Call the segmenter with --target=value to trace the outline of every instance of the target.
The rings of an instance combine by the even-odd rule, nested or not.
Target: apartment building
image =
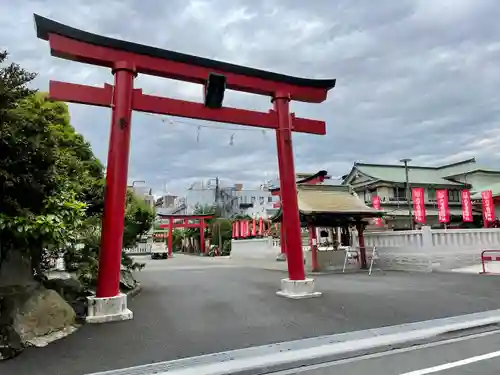
[[[273,203],[277,198],[272,196],[266,184],[260,184],[250,188],[246,188],[240,183],[233,184],[217,179],[195,182],[186,190],[185,197],[186,213],[193,213],[199,207],[218,207],[224,217],[231,217],[237,215],[246,215],[257,218],[262,217],[266,218],[272,215]]]

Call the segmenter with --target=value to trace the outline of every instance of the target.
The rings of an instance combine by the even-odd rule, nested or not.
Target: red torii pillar
[[[203,255],[205,252],[205,223],[203,218],[201,218],[199,219],[200,237],[200,250]]]
[[[113,108],[106,180],[106,197],[100,255],[97,295],[89,299],[88,322],[99,322],[132,318],[132,312],[127,308],[126,296],[119,291],[119,281],[130,136],[131,110],[160,114],[244,125],[276,130],[283,210],[283,222],[286,238],[289,278],[282,280],[280,295],[292,298],[302,298],[314,295],[314,279],[305,279],[297,203],[291,131],[322,135],[326,133],[325,122],[294,117],[289,110],[289,101],[294,100],[311,103],[320,103],[326,100],[328,91],[335,86],[335,79],[316,80],[294,77],[197,57],[93,34],[35,15],[37,37],[49,41],[51,55],[73,61],[110,68],[115,76],[114,86],[107,85],[103,88],[51,81],[49,90],[51,99]],[[133,80],[137,73],[201,84],[205,87],[204,104],[143,94],[141,90],[133,88]],[[264,112],[225,107],[222,104],[225,89],[234,90],[271,97],[276,109]]]
[[[327,171],[321,170],[315,174],[297,181],[296,180],[296,184],[316,185],[317,184],[322,183],[325,179],[327,175]],[[279,227],[280,231],[280,240],[281,238],[280,244],[281,254],[286,256],[286,233],[284,225],[281,223]],[[280,154],[281,150],[280,143],[282,138],[278,130],[277,132],[278,154]],[[272,190],[272,195],[277,195],[281,197],[281,180],[280,183],[280,190]],[[281,159],[279,157],[277,162],[281,163]],[[286,169],[286,165],[282,167]],[[282,207],[282,202],[280,202],[280,203]]]
[[[310,222],[308,226],[309,232],[309,242],[311,253],[312,269],[313,273],[319,271],[319,268],[317,254],[317,244],[316,227],[311,223]]]
[[[173,218],[170,216],[169,218],[168,216],[169,224],[168,243],[168,257],[171,258],[173,254]]]

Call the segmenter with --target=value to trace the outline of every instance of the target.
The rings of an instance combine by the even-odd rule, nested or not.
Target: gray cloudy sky
[[[421,164],[445,163],[475,156],[482,165],[500,168],[500,3],[496,0],[258,0],[108,0],[104,1],[52,0],[0,0],[0,48],[8,49],[12,59],[31,70],[40,72],[35,85],[46,91],[49,78],[97,86],[113,80],[108,70],[51,58],[47,43],[36,38],[32,18],[34,12],[72,26],[108,36],[292,75],[319,78],[337,78],[337,86],[324,104],[294,104],[293,109],[299,116],[327,120],[327,136],[294,135],[296,171],[306,172],[327,169],[333,176],[348,173],[354,161],[393,163],[406,156]],[[180,193],[194,180],[219,176],[223,179],[253,185],[276,175],[277,163],[274,133],[229,125],[209,123],[198,132],[198,121],[178,119],[162,121],[159,117],[136,113],[134,117],[129,174],[129,180],[146,180],[158,195],[167,185],[169,192]],[[72,123],[92,144],[94,151],[105,165],[107,156],[110,110],[71,104]],[[144,92],[192,100],[202,100],[201,86],[141,76],[135,82]],[[226,95],[225,105],[266,110],[271,106],[268,98],[231,92]],[[234,133],[234,145],[229,145]]]

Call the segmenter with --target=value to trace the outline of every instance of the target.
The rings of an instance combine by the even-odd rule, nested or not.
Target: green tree
[[[64,160],[59,151],[60,137],[54,130],[54,126],[62,124],[69,126],[69,115],[60,108],[51,111],[44,105],[45,97],[26,87],[35,75],[24,70],[16,64],[5,65],[7,55],[4,51],[0,55],[0,181],[3,190],[0,196],[0,242],[2,246],[0,257],[0,263],[11,250],[19,250],[30,256],[35,272],[38,272],[44,251],[55,249],[73,239],[81,221],[81,217],[88,205],[80,199],[68,174],[61,173]]]
[[[78,246],[73,246],[66,249],[64,254],[64,258],[68,271],[75,272],[79,280],[86,286],[92,287],[96,284],[98,269],[101,232],[101,217],[93,216],[86,219],[78,240]],[[128,190],[127,194],[125,220],[124,224],[123,245],[124,248],[135,246],[139,239],[149,231],[152,225],[154,218],[154,210],[141,199]],[[144,264],[136,262],[131,257],[122,252],[122,265],[131,270],[138,270],[143,268]]]
[[[125,248],[134,246],[137,242],[139,238],[149,232],[153,225],[155,214],[153,209],[146,202],[135,195],[131,191],[127,191],[127,203],[125,215],[125,219],[123,241],[123,247]]]
[[[105,184],[103,166],[95,156],[88,142],[71,126],[69,113],[66,103],[50,101],[45,94],[29,89],[28,85],[36,75],[26,71],[16,64],[6,64],[7,53],[0,52],[0,181],[2,189],[0,196],[0,267],[7,254],[12,251],[21,251],[30,257],[36,274],[40,271],[45,256],[64,251],[71,267],[79,270],[93,280],[97,267],[100,232],[100,217],[103,211],[104,188]],[[128,193],[124,240],[125,245],[132,246],[140,235],[144,234],[150,227],[154,213],[137,198]],[[124,256],[124,263],[130,267],[134,264]]]

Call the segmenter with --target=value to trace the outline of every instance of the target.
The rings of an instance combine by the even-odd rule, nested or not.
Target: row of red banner
[[[233,221],[232,225],[232,238],[243,238],[259,236],[266,236],[270,235],[272,223],[260,217],[258,220],[258,226],[255,217],[252,221],[246,220]],[[274,226],[277,231],[278,228],[278,223],[275,223]]]
[[[425,192],[424,188],[412,188],[412,196],[414,212],[413,214],[416,223],[426,224]],[[448,190],[444,189],[436,190],[436,197],[438,212],[438,223],[450,223],[450,214],[448,198]],[[493,198],[491,190],[481,192],[482,202],[483,219],[485,227],[490,223],[495,222],[495,210]],[[472,204],[469,190],[461,190],[462,212],[462,216],[463,222],[473,222]],[[373,208],[377,209],[381,208],[380,196],[372,196],[372,202]],[[382,226],[383,222],[381,218],[375,218],[375,225]]]

